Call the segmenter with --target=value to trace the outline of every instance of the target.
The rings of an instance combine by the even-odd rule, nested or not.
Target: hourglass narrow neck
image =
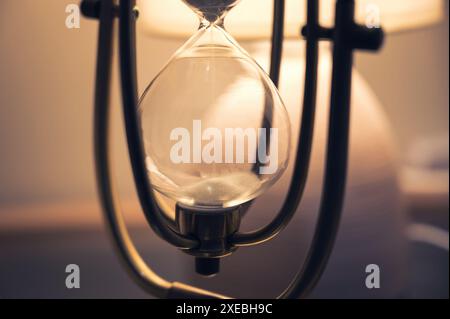
[[[224,22],[224,17],[220,18],[213,22],[208,21],[210,20],[205,19],[202,17],[200,17],[200,22],[199,29],[204,29],[209,28],[218,27],[222,29],[225,29]]]
[[[202,22],[202,24],[204,20],[209,24],[216,25],[223,25],[223,21],[228,12],[237,5],[240,0],[183,0],[199,17]]]

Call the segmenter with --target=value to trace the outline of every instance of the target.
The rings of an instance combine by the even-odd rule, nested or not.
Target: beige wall
[[[67,198],[92,198],[95,193],[94,173],[92,159],[92,104],[96,41],[96,22],[83,20],[81,30],[68,30],[65,26],[65,6],[74,0],[1,0],[0,8],[0,204],[24,202],[51,201]],[[448,135],[448,10],[447,5],[447,18],[444,24],[424,30],[389,36],[384,51],[379,55],[358,55],[356,62],[357,68],[373,87],[384,104],[404,149],[410,144],[413,138],[443,133]],[[141,84],[149,82],[164,62],[182,43],[175,41],[165,41],[146,38],[141,36],[139,40],[139,67]],[[118,170],[122,188],[127,192],[132,192],[122,135],[119,131],[117,137]],[[112,101],[118,107],[119,96],[117,90]],[[117,89],[117,76],[114,85]]]

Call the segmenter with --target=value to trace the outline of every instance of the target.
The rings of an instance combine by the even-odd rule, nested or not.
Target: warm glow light
[[[442,20],[444,13],[444,0],[356,0],[357,21],[362,24],[380,21],[386,31],[391,32],[400,31],[427,26]],[[139,0],[139,5],[141,12],[140,25],[152,35],[168,37],[189,37],[198,26],[198,22],[190,9],[180,0]],[[230,13],[227,17],[226,24],[228,31],[235,36],[242,39],[260,39],[269,38],[271,31],[271,21],[273,6],[273,0],[242,0]],[[305,24],[306,0],[286,0],[286,37],[298,37],[300,27]],[[320,0],[321,6],[320,16],[323,26],[332,26],[333,22],[335,0]]]

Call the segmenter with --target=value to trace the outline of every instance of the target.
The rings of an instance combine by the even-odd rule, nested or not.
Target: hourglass
[[[333,73],[327,157],[323,193],[316,230],[306,262],[279,298],[305,297],[316,285],[325,267],[337,233],[345,186],[348,146],[352,54],[354,49],[377,50],[382,44],[382,31],[357,25],[354,21],[354,0],[337,0],[335,25],[332,30],[321,27],[318,21],[318,0],[308,0],[308,21],[303,33],[307,40],[307,62],[303,112],[295,167],[289,191],[281,210],[268,225],[248,233],[240,232],[240,220],[252,201],[274,184],[285,171],[291,148],[289,119],[276,87],[269,77],[225,29],[225,16],[240,0],[183,0],[200,18],[199,30],[174,55],[138,99],[137,92],[135,45],[135,22],[138,15],[133,0],[96,0],[85,0],[82,4],[83,14],[100,20],[95,109],[95,143],[97,178],[106,220],[119,253],[131,275],[142,287],[155,296],[173,298],[227,298],[221,295],[183,284],[169,282],[159,276],[143,261],[130,238],[121,214],[113,183],[109,153],[109,102],[114,20],[119,19],[120,61],[123,108],[130,159],[139,199],[149,225],[164,240],[196,258],[196,272],[208,276],[218,274],[221,258],[230,255],[239,247],[255,245],[271,239],[284,229],[294,215],[302,196],[308,171],[314,125],[318,48],[318,40],[328,40],[334,43]],[[272,60],[275,69],[279,67],[283,25],[284,0],[275,0]],[[175,219],[165,212],[155,192],[176,202]]]
[[[146,160],[146,165],[152,189],[175,201],[177,206],[176,220],[178,231],[196,237],[203,237],[202,247],[187,251],[196,257],[196,271],[204,275],[215,275],[219,269],[219,258],[227,255],[236,248],[225,242],[226,238],[238,230],[240,216],[243,212],[242,205],[246,205],[276,182],[285,170],[289,158],[290,142],[290,121],[277,89],[267,74],[225,30],[224,23],[227,13],[240,1],[222,0],[183,0],[198,15],[200,23],[198,30],[174,55],[153,81],[149,84],[140,100],[139,109]],[[210,236],[211,232],[219,235]]]

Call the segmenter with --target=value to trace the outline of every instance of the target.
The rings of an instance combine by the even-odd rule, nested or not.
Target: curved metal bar
[[[281,62],[283,50],[284,29],[285,11],[285,0],[274,0],[274,9],[273,18],[271,50],[270,76],[270,78],[277,88],[279,86],[279,82],[281,66]]]
[[[111,177],[110,146],[108,142],[110,115],[109,104],[113,41],[114,7],[114,0],[104,0],[100,10],[99,42],[98,46],[95,97],[95,111],[94,120],[95,134],[94,138],[95,142],[95,157],[98,187],[106,221],[109,226],[110,233],[119,256],[133,278],[148,292],[159,297],[164,297],[170,289],[170,284],[166,281],[158,276],[147,266],[139,255],[132,243],[122,217],[119,212],[120,206],[116,199],[117,198],[113,181]]]
[[[342,211],[345,193],[347,172],[350,122],[352,70],[353,56],[353,45],[351,40],[351,34],[354,27],[354,0],[338,0],[336,6],[336,15],[334,37],[332,81],[327,157],[324,181],[324,187],[322,195],[319,215],[313,239],[305,263],[287,289],[281,294],[279,298],[293,298],[306,297],[316,285],[321,277],[331,254],[335,241]]]
[[[129,235],[121,212],[112,172],[109,137],[110,133],[110,107],[109,98],[110,94],[113,39],[113,29],[115,14],[114,0],[103,0],[99,14],[100,25],[99,30],[99,40],[97,58],[94,125],[94,147],[97,178],[99,193],[109,231],[116,249],[123,264],[137,284],[148,293],[161,298],[204,298],[227,299],[228,297],[176,282],[171,283],[159,276],[149,268],[138,252]]]
[[[308,15],[307,26],[309,34],[307,36],[307,46],[304,97],[299,141],[296,156],[296,164],[291,181],[288,194],[281,210],[272,222],[260,229],[249,233],[237,233],[231,240],[232,244],[239,246],[248,246],[262,243],[271,239],[284,229],[294,215],[297,209],[303,195],[308,175],[314,128],[317,87],[318,46],[318,38],[316,31],[318,28],[318,4],[317,0],[308,0]]]
[[[284,37],[285,4],[285,0],[274,0],[274,6],[272,28],[271,53],[270,64],[270,77],[275,86],[279,87],[279,81],[281,65]],[[270,122],[263,116],[261,127],[266,129],[267,134],[269,134],[273,116],[272,111],[266,99],[265,103],[264,112],[271,119]],[[250,209],[254,201],[250,201],[241,205],[241,213],[243,217]],[[260,163],[256,162],[253,166],[252,170],[256,174],[260,167]],[[270,136],[267,135],[265,141],[270,142]]]
[[[136,49],[135,20],[134,11],[136,0],[121,0],[119,6],[119,13],[120,63],[123,106],[128,145],[129,154],[135,182],[139,199],[145,215],[150,226],[155,232],[169,243],[182,249],[189,249],[197,246],[198,242],[194,239],[183,236],[175,232],[168,226],[168,222],[161,212],[157,204],[149,181],[145,160],[145,154],[141,135],[141,131],[138,110],[136,66]]]

